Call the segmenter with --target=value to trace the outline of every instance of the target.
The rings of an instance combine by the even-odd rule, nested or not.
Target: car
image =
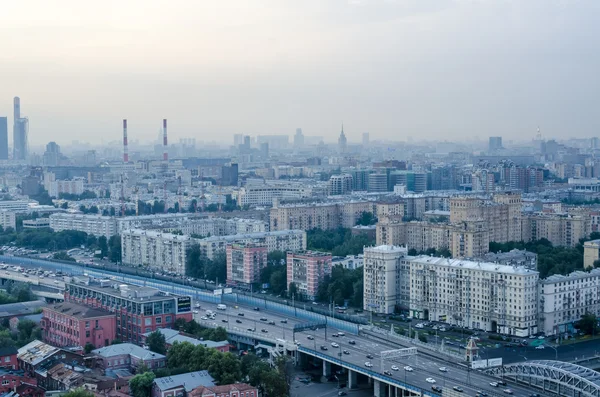
[[[532,394],[530,394],[529,397],[541,397],[540,394],[534,393]]]
[[[338,394],[338,396],[345,396],[348,394],[344,391],[339,391]]]
[[[334,342],[332,342],[331,345],[332,347],[336,348],[340,347],[338,346],[340,345]]]
[[[392,365],[391,368],[392,370],[397,371],[400,369],[395,365]]]
[[[351,353],[347,350],[343,350],[343,354],[349,355]]]
[[[372,363],[367,361],[366,363],[365,361],[365,366],[368,367],[373,367],[373,364]]]
[[[199,311],[198,310],[194,310],[193,313],[195,314],[199,314]]]
[[[260,321],[266,322],[269,320],[267,318],[263,317],[262,318],[261,316]]]
[[[424,325],[419,323],[420,324],[416,324],[415,327],[415,328],[419,328],[420,329],[424,328]]]
[[[245,316],[245,314],[240,312],[239,314],[238,312],[238,316],[243,316],[241,317]]]
[[[506,386],[507,385],[505,381],[501,380],[500,380],[496,382],[500,385]]]
[[[346,335],[345,334],[344,332],[343,332],[338,332],[337,335],[341,337]]]
[[[464,391],[461,387],[457,386],[455,386],[454,385],[453,390],[457,392],[462,392]]]
[[[236,323],[240,324],[243,322],[241,320],[237,319],[236,318]]]
[[[498,385],[498,382],[490,382],[490,386],[494,387],[498,387],[499,383]]]
[[[321,347],[320,345],[320,349],[325,351],[329,349],[327,347],[322,345]]]
[[[392,376],[392,373],[390,371],[386,370],[382,372],[384,373],[383,374],[388,376]]]
[[[513,393],[513,391],[511,389],[507,388],[508,389],[504,389],[503,392],[506,394],[512,395]]]
[[[357,343],[353,340],[349,340],[348,342],[350,345],[354,345]]]
[[[428,378],[426,378],[426,382],[431,383],[436,383],[435,379],[434,379],[430,377]]]
[[[535,349],[540,350],[545,349],[545,346],[543,345],[538,345],[540,346],[536,346]]]
[[[267,324],[271,325],[275,325],[276,323],[272,320],[267,322],[269,323]]]
[[[314,301],[311,303],[314,305],[318,305],[318,303]]]
[[[223,324],[224,323],[228,323],[228,320],[226,319],[222,319]]]
[[[204,316],[203,317],[202,315],[201,320],[208,320],[208,317]]]
[[[535,335],[531,335],[530,334],[529,339],[534,339],[537,337]]]
[[[435,386],[435,385],[430,388],[435,392],[440,393],[444,392],[443,391],[443,389],[439,386]]]
[[[264,329],[261,329],[261,332],[266,333],[268,333],[268,330]]]
[[[286,323],[288,322],[287,319],[284,319],[280,320],[280,323],[288,324]]]
[[[373,359],[374,358],[373,355],[369,354],[368,354],[365,356],[369,359]]]
[[[537,339],[543,340],[544,338],[545,340],[545,337],[541,335],[540,336],[539,335]]]
[[[254,307],[253,310],[256,311],[260,311],[260,308],[258,307]]]
[[[489,395],[485,392],[480,390],[477,391],[478,396],[482,397],[486,397]]]
[[[255,332],[255,329],[253,328],[248,328],[247,331],[251,332]]]
[[[335,338],[339,337],[336,333],[334,333],[330,336],[335,337],[337,337]]]
[[[445,327],[441,327],[440,329],[439,327],[439,331],[444,332],[448,331],[447,330]]]
[[[439,370],[441,372],[448,372],[446,367],[440,367]]]
[[[309,340],[314,340],[314,337],[312,335],[308,335],[307,338]]]

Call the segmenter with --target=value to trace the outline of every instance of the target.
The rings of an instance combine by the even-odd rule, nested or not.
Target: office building
[[[84,348],[87,344],[91,344],[96,348],[107,346],[115,339],[116,333],[116,319],[115,314],[101,309],[91,308],[86,306],[73,303],[67,303],[63,302],[43,308],[42,319],[40,323],[42,330],[42,336],[44,341],[58,347],[75,347]]]
[[[338,175],[331,175],[329,182],[329,195],[344,195],[349,194],[352,190],[352,175],[348,174],[340,174]]]
[[[488,152],[493,152],[499,150],[503,148],[502,143],[502,137],[494,136],[496,137],[489,137]]]
[[[191,297],[164,292],[155,288],[134,285],[107,279],[102,280],[90,279],[79,282],[74,280],[67,282],[65,288],[65,302],[78,303],[90,307],[108,311],[116,315],[116,340],[141,344],[144,333],[151,332],[159,328],[170,328],[177,319],[181,318],[187,321],[192,321]]]
[[[92,215],[57,213],[49,215],[50,224],[50,228],[57,232],[65,230],[72,230],[81,231],[93,236],[105,236],[107,239],[114,235],[118,234],[117,229],[117,223],[115,217]]]
[[[592,269],[595,267],[595,263],[600,257],[600,240],[592,240],[584,242],[584,269]]]
[[[364,284],[363,309],[371,312],[389,314],[394,313],[397,309],[404,310],[408,309],[410,294],[410,286],[409,269],[407,252],[407,248],[388,245],[381,245],[374,247],[365,247],[363,263]]]
[[[8,121],[7,117],[0,117],[0,160],[8,160],[9,156],[8,155]]]
[[[388,176],[384,173],[372,173],[368,175],[368,192],[388,192]]]
[[[332,256],[327,253],[308,251],[304,252],[287,252],[287,287],[289,292],[290,284],[294,283],[299,294],[307,299],[314,300],[318,293],[318,289],[320,284],[326,275],[330,275],[332,270]]]
[[[600,315],[600,269],[593,269],[589,272],[576,271],[567,275],[553,275],[540,281],[540,323],[539,330],[547,335],[562,335],[575,332],[575,323],[580,320],[582,315],[588,313],[596,316]]]
[[[122,263],[134,266],[141,266],[149,270],[158,271],[163,271],[178,274],[185,274],[186,256],[187,249],[191,246],[192,241],[189,235],[182,235],[138,229],[129,229],[121,232]]]
[[[43,160],[42,161],[44,166],[55,166],[59,165],[59,162],[61,157],[60,146],[54,142],[49,142],[46,146],[46,150],[43,156]]]
[[[238,186],[238,164],[233,163],[228,165],[223,165],[221,168],[221,185],[226,186]],[[268,153],[268,147],[267,150]]]
[[[237,201],[238,205],[242,206],[249,205],[272,205],[275,198],[276,199],[284,200],[288,199],[295,200],[308,198],[312,197],[313,192],[312,187],[298,183],[274,184],[256,184],[252,183],[238,189],[234,194]]]
[[[14,97],[14,114],[13,137],[13,160],[18,161],[26,160],[28,156],[28,138],[29,126],[28,119],[21,117],[20,104],[20,97]]]
[[[372,170],[358,169],[360,170],[353,170],[349,173],[352,175],[352,191],[367,191],[368,189],[369,175],[375,171]]]
[[[231,244],[226,246],[227,276],[227,285],[249,285],[260,281],[260,271],[267,266],[267,256],[268,250],[265,245],[249,243]]]
[[[410,312],[413,317],[428,320],[446,322],[455,325],[512,335],[519,337],[526,337],[538,332],[538,316],[537,293],[539,273],[522,267],[507,266],[498,264],[463,260],[420,256],[410,260]]]

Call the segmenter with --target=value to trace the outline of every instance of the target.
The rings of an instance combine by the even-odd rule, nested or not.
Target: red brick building
[[[41,323],[42,332],[44,341],[58,347],[85,347],[86,344],[90,343],[96,348],[107,346],[116,338],[116,315],[107,311],[73,303],[64,302],[44,308]]]
[[[15,370],[19,368],[17,357],[19,351],[14,347],[6,347],[4,348],[0,348],[0,367],[10,370]]]
[[[23,384],[36,385],[36,379],[26,376],[23,371],[8,371],[0,368],[0,394],[3,393],[12,391]]]
[[[188,393],[188,397],[258,397],[258,390],[253,386],[243,383],[238,383],[236,384],[204,387],[200,386]]]

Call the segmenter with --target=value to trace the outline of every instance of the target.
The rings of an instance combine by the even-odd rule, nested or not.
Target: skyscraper
[[[297,148],[301,148],[303,145],[304,147],[304,138],[303,133],[301,128],[297,128],[296,131],[296,133],[294,137],[294,147]]]
[[[338,139],[338,149],[340,154],[344,154],[346,151],[347,145],[347,141],[343,128],[343,123],[340,135]]]
[[[488,147],[489,152],[493,152],[495,151],[503,148],[502,143],[502,137],[495,136],[497,137],[489,137],[489,149]]]
[[[368,132],[366,132],[362,134],[362,145],[365,147],[369,146],[370,140],[370,136]]]
[[[14,97],[14,114],[13,137],[13,160],[19,161],[20,160],[26,160],[28,153],[28,119],[21,117],[20,106],[20,97]]]
[[[0,117],[0,160],[8,160],[8,126],[7,117]]]

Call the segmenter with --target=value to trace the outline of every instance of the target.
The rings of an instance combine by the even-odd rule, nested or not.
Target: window
[[[4,358],[4,362],[9,362],[11,361],[11,357],[9,356],[5,356]]]
[[[85,327],[87,330],[90,326],[90,323],[91,322],[87,321],[85,323]]]
[[[152,325],[152,319],[150,318],[145,318],[144,321],[146,326],[148,326]]]
[[[155,320],[156,324],[160,324],[162,323],[162,319],[161,317],[157,317]]]
[[[98,328],[99,326],[99,320],[95,320],[95,327]]]
[[[166,316],[165,319],[165,323],[171,323],[171,316]]]
[[[4,386],[9,384],[11,382],[8,380],[2,380],[2,385]]]
[[[90,331],[88,330],[86,330],[86,337],[90,337]]]

